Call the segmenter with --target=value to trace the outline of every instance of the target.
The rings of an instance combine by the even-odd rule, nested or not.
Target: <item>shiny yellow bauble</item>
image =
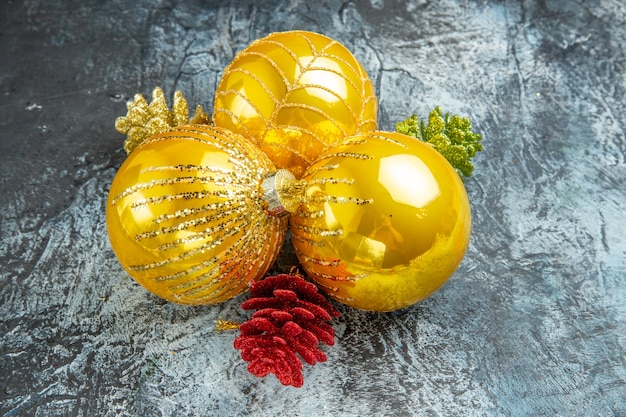
[[[215,125],[224,127],[252,139],[267,154],[277,167],[287,169],[300,179],[306,168],[325,148],[353,134],[376,129],[377,103],[373,85],[362,66],[346,47],[335,40],[319,34],[305,31],[291,31],[272,34],[255,41],[236,55],[233,61],[225,70],[215,95],[213,120]]]
[[[307,274],[333,298],[355,308],[377,311],[392,311],[409,306],[431,295],[454,273],[464,256],[469,242],[471,223],[470,206],[463,183],[451,165],[430,145],[403,134],[386,132],[372,132],[354,136],[322,153],[302,177],[306,184],[305,201],[291,217],[291,229],[296,252]]]
[[[287,217],[277,217],[269,214],[262,183],[274,169],[273,164],[258,148],[244,138],[221,128],[199,125],[179,127],[170,132],[154,136],[141,144],[130,154],[114,178],[108,197],[106,218],[111,245],[122,266],[140,284],[159,297],[182,304],[216,303],[233,297],[246,290],[250,281],[260,279],[273,263],[282,244],[287,224]]]

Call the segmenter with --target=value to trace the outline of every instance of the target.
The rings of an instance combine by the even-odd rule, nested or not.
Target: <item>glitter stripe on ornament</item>
[[[203,270],[211,271],[211,267],[216,266],[218,262],[218,257],[214,257],[190,267],[184,270],[179,271],[170,275],[162,276],[155,277],[154,280],[158,282],[169,281],[174,281],[186,276],[192,275],[199,272]],[[175,284],[170,287],[174,288]]]
[[[183,172],[185,171],[189,172],[196,171],[206,173],[208,172],[213,173],[217,173],[225,175],[232,175],[233,173],[227,170],[217,168],[208,166],[197,165],[191,164],[180,164],[176,165],[165,166],[151,167],[147,167],[142,170],[142,172],[167,171],[179,171]]]
[[[168,220],[185,218],[196,214],[200,214],[210,212],[214,212],[217,218],[222,218],[227,216],[231,213],[242,210],[246,206],[241,202],[238,204],[227,201],[228,202],[208,204],[197,207],[182,209],[170,214],[164,214],[154,219],[154,222],[158,224]]]
[[[336,152],[324,154],[319,157],[316,162],[318,162],[329,159],[338,158],[346,159],[369,160],[374,158],[368,154],[353,152]]]
[[[328,269],[334,273],[332,274],[328,274],[320,272],[316,270],[312,270],[310,273],[310,276],[316,278],[322,278],[327,280],[331,280],[337,282],[354,282],[363,277],[367,275],[363,274],[355,275],[339,275],[331,268]],[[321,267],[327,266],[320,263],[314,262],[310,262]],[[336,268],[339,266],[334,264],[332,267]],[[325,284],[317,284],[322,286]]]
[[[238,231],[236,230],[231,230],[223,234],[222,233],[222,238],[217,238],[191,250],[188,250],[173,256],[147,264],[141,264],[129,265],[129,269],[136,272],[153,270],[165,267],[188,259],[200,254],[213,250],[223,244],[226,239],[236,235]],[[157,275],[156,279],[159,279]]]
[[[238,230],[230,226],[231,232],[222,233],[222,238],[206,244],[196,249],[184,252],[174,257],[166,259],[154,264],[131,266],[130,268],[137,271],[162,268],[172,264],[195,256],[203,252],[217,248],[224,243],[227,238],[235,236]],[[194,290],[186,290],[181,294],[186,297],[195,296],[201,292],[205,291],[223,280],[227,274],[217,275],[220,269],[211,268],[208,272],[197,277],[193,282]],[[254,243],[253,237],[249,236],[238,240],[222,255],[227,256],[237,256],[240,270],[243,272],[243,276],[250,271],[257,261],[257,259],[250,259],[250,256],[241,256],[242,247]],[[226,286],[222,289],[218,288],[211,293],[204,296],[203,298],[211,298],[220,293],[228,290],[232,287],[241,287],[242,278],[233,285]],[[169,286],[170,290],[174,291],[191,287],[190,281],[186,280],[188,285],[174,284]],[[181,242],[169,242],[168,247],[175,247],[180,246]],[[241,216],[234,220],[241,224],[244,218]],[[262,258],[261,261],[265,264],[266,253],[261,253]],[[153,279],[157,281],[161,281],[162,276],[157,276]],[[256,218],[251,220],[252,224],[256,225],[258,222]],[[225,228],[216,226],[213,229],[222,230]],[[205,270],[207,265],[203,263],[200,264]],[[164,249],[162,244],[158,249]]]
[[[323,247],[323,243],[306,237],[300,234],[296,235],[292,235],[292,240],[294,241],[298,241],[309,246],[316,247]]]
[[[163,203],[169,203],[178,200],[183,200],[204,199],[211,196],[222,198],[228,197],[228,194],[224,192],[204,191],[200,191],[196,192],[187,192],[174,194],[143,199],[138,199],[129,206],[133,209],[144,207],[150,205],[155,205]]]
[[[282,238],[282,231],[275,231],[271,239],[264,240],[260,249],[256,252],[251,251],[246,253],[243,258],[232,249],[225,252],[225,257],[232,257],[239,260],[238,269],[233,268],[225,270],[218,278],[219,281],[226,281],[228,284],[212,293],[203,296],[199,300],[214,299],[224,300],[230,298],[230,294],[234,292],[239,293],[246,289],[249,281],[246,277],[249,274],[254,272],[258,269],[267,270],[275,260],[281,246],[271,244],[277,239]],[[242,244],[236,245],[238,249],[248,248],[258,242],[254,233],[251,230],[248,237]],[[185,295],[196,296],[196,291],[186,292]],[[231,279],[234,275],[236,279]]]
[[[317,166],[319,165],[310,167],[307,171],[307,176],[311,177],[318,173],[322,171],[332,171],[336,169],[341,165],[338,164],[325,164]]]
[[[322,227],[314,227],[301,224],[292,224],[292,228],[305,233],[309,236],[316,237],[340,236],[344,233],[341,229],[337,230],[330,230],[326,228]]]
[[[319,178],[308,182],[309,185],[315,185],[336,184],[344,184],[351,185],[355,182],[354,178]]]

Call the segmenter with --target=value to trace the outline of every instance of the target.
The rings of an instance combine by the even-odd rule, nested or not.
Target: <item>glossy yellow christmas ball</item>
[[[305,184],[305,201],[291,217],[291,231],[296,252],[307,274],[333,298],[355,308],[377,311],[391,311],[407,307],[424,299],[437,290],[455,271],[463,258],[469,242],[471,225],[470,205],[462,182],[453,167],[430,145],[403,134],[386,132],[372,132],[354,136],[322,153],[302,177]]]
[[[262,184],[275,169],[270,160],[251,143],[240,136],[221,128],[198,125],[179,127],[172,131],[154,136],[143,143],[130,154],[117,173],[110,188],[106,214],[109,237],[113,250],[124,268],[137,282],[159,297],[182,304],[217,303],[235,296],[246,290],[249,281],[261,278],[274,261],[282,244],[287,224],[286,217],[279,217],[269,214]]]
[[[327,147],[342,140],[347,136],[376,129],[377,103],[373,85],[362,66],[346,47],[335,40],[317,33],[302,31],[291,31],[272,34],[255,41],[236,55],[231,64],[226,68],[216,91],[214,102],[214,123],[250,138],[267,154],[277,167],[287,169],[300,179],[308,165]]]

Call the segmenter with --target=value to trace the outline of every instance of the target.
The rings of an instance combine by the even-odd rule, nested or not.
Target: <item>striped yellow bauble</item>
[[[177,127],[169,132],[156,135],[146,140],[130,153],[113,180],[108,197],[106,218],[111,245],[122,266],[138,283],[159,297],[182,304],[217,303],[235,296],[246,290],[250,281],[262,278],[274,261],[283,241],[288,219],[273,213],[266,197],[265,185],[275,171],[272,162],[255,146],[244,138],[222,128],[203,125]]]
[[[301,177],[308,165],[327,147],[342,140],[347,136],[376,129],[377,103],[372,82],[359,62],[348,49],[337,41],[317,33],[302,31],[290,31],[271,34],[255,41],[238,53],[224,72],[215,94],[213,119],[214,123],[250,138],[267,154],[277,167],[287,169],[297,177]]]
[[[435,292],[455,271],[465,254],[469,241],[471,225],[470,205],[464,186],[458,174],[442,155],[429,145],[412,137],[397,133],[371,132],[354,136],[322,153],[304,174],[304,201],[291,216],[291,231],[296,252],[307,274],[333,298],[355,308],[378,311],[392,311],[417,303]]]

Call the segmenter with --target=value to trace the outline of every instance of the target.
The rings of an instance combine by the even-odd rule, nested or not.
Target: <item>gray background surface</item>
[[[55,1],[2,1],[0,18],[0,415],[9,416],[358,416],[626,416],[626,240],[624,233],[626,198],[626,6],[622,0],[560,1],[312,1]],[[244,320],[247,316],[239,307],[245,296],[214,306],[188,308],[160,301],[137,286],[118,265],[107,240],[104,213],[108,186],[125,156],[113,124],[135,92],[147,95],[160,84],[170,99],[177,88],[212,112],[212,95],[222,71],[238,50],[267,33],[290,29],[316,30],[344,43],[363,64],[375,84],[380,103],[379,125],[388,130],[413,112],[423,117],[436,105],[471,118],[487,149],[476,158],[476,173],[466,184],[473,211],[473,234],[468,253],[459,270],[441,291],[418,305],[392,314],[367,313],[340,306],[336,346],[325,349],[330,361],[306,368],[304,388],[282,387],[273,376],[261,380],[249,374],[232,343],[237,332],[215,332],[216,319]],[[295,262],[288,244],[273,271],[287,271]]]

